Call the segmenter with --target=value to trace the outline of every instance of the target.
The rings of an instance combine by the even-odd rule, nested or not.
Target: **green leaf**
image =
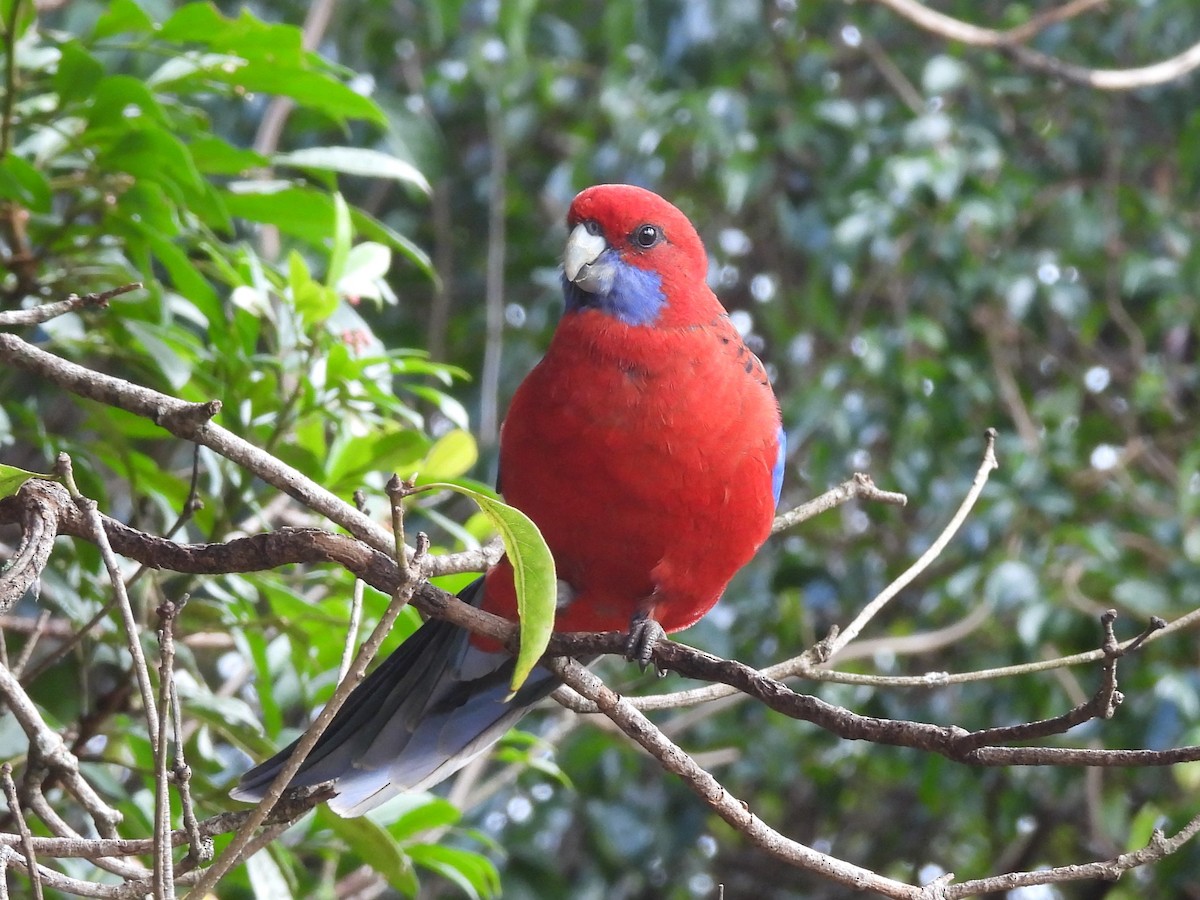
[[[469,896],[477,900],[499,896],[501,891],[500,877],[492,862],[480,854],[448,846],[431,844],[411,845],[408,850],[413,861],[436,872],[455,884]]]
[[[51,203],[51,192],[49,184],[45,176],[26,160],[11,153],[0,160],[0,200],[9,201],[15,205],[34,212],[49,212]]]
[[[283,233],[319,246],[331,235],[333,215],[332,201],[328,195],[315,190],[293,186],[289,183],[248,181],[231,184],[224,197],[227,208],[233,216],[264,224],[276,225]]]
[[[430,449],[418,471],[418,476],[427,476],[430,480],[443,481],[459,477],[469,471],[478,459],[478,446],[472,434],[464,429],[453,429],[438,439]]]
[[[409,896],[415,895],[419,887],[411,860],[400,848],[388,831],[367,817],[361,817],[344,819],[331,812],[327,807],[321,807],[316,816],[321,825],[328,828],[344,841],[352,852],[385,878],[392,887]]]
[[[298,251],[292,250],[288,258],[288,277],[292,303],[305,325],[309,326],[325,320],[336,309],[338,298],[334,291],[312,279],[303,257]]]
[[[132,130],[146,131],[146,122],[152,122],[164,129],[163,136],[179,142],[168,130],[171,126],[160,104],[154,95],[141,80],[132,76],[118,74],[103,78],[90,89],[91,102],[86,111],[86,117],[92,130],[91,139],[101,146],[108,146],[113,136],[119,138]],[[145,170],[133,168],[131,174],[156,171],[151,167]],[[76,74],[86,74],[86,70]]]
[[[317,169],[373,178],[390,179],[414,185],[427,194],[431,191],[430,185],[422,173],[412,164],[386,153],[372,149],[340,146],[308,148],[274,156],[275,164],[307,169]]]
[[[26,0],[0,0],[0,23],[7,24],[11,19],[15,8],[19,16],[15,24],[14,30],[17,37],[12,43],[16,43],[34,21],[36,17],[36,8],[35,4]]]
[[[158,35],[162,40],[201,45],[214,53],[231,55],[245,61],[245,65],[220,65],[213,68],[201,67],[188,74],[178,67],[171,72],[173,89],[180,91],[186,88],[200,92],[211,92],[213,83],[221,83],[249,92],[286,96],[341,123],[349,119],[363,119],[385,127],[386,117],[374,101],[354,91],[331,73],[330,68],[320,57],[303,49],[301,31],[297,26],[265,23],[244,10],[236,19],[226,18],[209,3],[190,3],[179,9],[161,28]]]
[[[198,76],[208,76],[214,74],[230,74],[248,64],[246,60],[239,56],[222,53],[206,53],[190,51],[173,56],[145,79],[146,84],[161,92],[178,87],[179,83]]]
[[[421,485],[421,490],[443,489],[456,492],[472,499],[492,522],[502,537],[506,553],[513,570],[520,629],[520,647],[510,687],[514,693],[520,688],[546,649],[553,629],[557,595],[557,579],[553,557],[537,526],[522,512],[480,492],[450,483]]]
[[[251,150],[237,147],[214,135],[203,135],[189,144],[196,167],[202,172],[210,174],[240,175],[248,170],[268,166],[267,158]]]
[[[63,104],[82,99],[90,94],[102,80],[104,72],[103,65],[77,41],[66,41],[60,47],[61,54],[52,83]]]
[[[0,464],[0,498],[12,496],[29,480],[34,478],[57,481],[57,476],[39,474],[8,465]]]
[[[154,29],[154,22],[146,12],[132,0],[112,0],[105,11],[97,20],[92,33],[93,39],[100,39],[118,34],[151,33]]]
[[[334,220],[333,241],[325,283],[332,291],[345,271],[353,235],[349,207],[341,193],[334,193],[333,198]]]
[[[332,233],[334,214],[333,201],[328,193],[310,188],[297,186],[288,181],[240,181],[231,183],[221,195],[230,214],[259,223],[275,225],[283,233],[318,246],[324,246]],[[401,252],[431,278],[436,277],[429,256],[408,238],[358,209],[350,210],[352,225],[362,237],[389,245]]]
[[[212,3],[196,2],[185,4],[164,23],[159,34],[162,39],[190,43],[198,43],[215,50],[229,52],[248,58],[267,58],[276,60],[282,65],[293,63],[302,56],[302,33],[298,27],[289,25],[274,25],[263,22],[244,9],[238,18],[229,18],[221,14]]]
[[[456,824],[461,818],[461,811],[446,799],[427,795],[404,794],[404,801],[411,803],[411,807],[388,825],[387,829],[394,841],[403,841],[436,828],[444,828]]]
[[[427,437],[413,429],[396,426],[392,429],[367,437],[347,434],[335,441],[326,458],[325,482],[331,490],[359,487],[366,473],[374,471],[395,471],[404,478],[418,468],[428,449]]]

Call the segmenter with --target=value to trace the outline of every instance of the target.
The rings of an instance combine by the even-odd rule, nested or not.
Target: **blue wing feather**
[[[778,506],[780,499],[785,467],[787,442],[786,433],[781,426],[778,432],[778,447],[776,459],[772,472],[772,488],[776,506]]]

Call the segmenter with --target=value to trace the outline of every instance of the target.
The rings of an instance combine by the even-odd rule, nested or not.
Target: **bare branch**
[[[186,597],[179,605],[168,600],[158,607],[160,653],[158,715],[157,723],[158,739],[155,755],[154,879],[156,899],[174,900],[174,862],[170,846],[171,822],[167,758],[168,754],[168,722],[171,712],[174,687],[174,623]],[[177,745],[176,752],[182,753]]]
[[[0,767],[0,779],[10,812],[16,821],[27,866],[32,875],[32,880],[35,896],[39,900],[43,898],[42,884],[38,872],[37,858],[32,841],[32,834],[22,812],[20,800],[12,776],[12,765],[5,761]]]
[[[319,529],[284,529],[213,544],[181,544],[136,530],[101,514],[106,536],[115,551],[150,567],[191,574],[221,574],[267,570],[297,563],[337,563],[383,593],[391,594],[400,580],[399,568],[388,552],[379,552],[356,540]],[[17,553],[33,556],[28,563],[21,563],[25,588],[10,591],[16,601],[44,567],[55,533],[93,540],[88,524],[62,487],[54,483],[35,479],[27,482],[15,496],[0,500],[0,523],[21,523],[26,532],[21,546],[37,547],[37,552],[22,550]],[[490,545],[477,550],[427,558],[428,577],[462,572],[483,571],[499,557],[498,549]],[[0,592],[6,583],[0,575]],[[16,564],[5,575],[19,568]]]
[[[130,839],[117,838],[49,837],[36,837],[32,838],[34,848],[40,856],[59,858],[88,858],[141,856],[154,853],[154,838]],[[278,804],[263,824],[270,826],[290,823],[330,797],[333,793],[327,787],[292,792]],[[252,810],[241,810],[220,814],[198,823],[197,832],[203,840],[237,830],[251,816]],[[171,847],[187,846],[191,838],[186,829],[179,829],[170,833]],[[21,838],[17,835],[0,832],[0,845],[14,847],[20,846]]]
[[[1140,750],[1103,750],[1064,748],[980,746],[977,734],[1014,738],[1021,734],[974,733],[955,726],[943,726],[858,715],[812,696],[793,692],[786,685],[736,661],[725,660],[669,640],[661,640],[654,650],[652,660],[658,668],[700,680],[723,682],[751,696],[782,715],[812,723],[846,740],[864,740],[880,744],[909,747],[942,755],[959,762],[983,766],[1039,765],[1123,767],[1166,766],[1200,759],[1200,745],[1160,751]],[[561,652],[569,646],[577,653],[582,646],[589,653],[620,652],[623,636],[617,633],[598,635],[556,635],[551,642],[551,652]],[[1102,702],[1092,701],[1087,708],[1096,715],[1103,715]],[[1055,719],[1055,726],[1038,726],[1050,733],[1061,731]]]
[[[36,755],[38,763],[52,767],[66,788],[82,803],[94,820],[101,834],[110,834],[122,817],[120,813],[106,804],[80,773],[78,760],[68,748],[60,735],[47,726],[37,708],[18,681],[6,667],[0,667],[0,697],[29,739],[31,752]]]
[[[819,852],[772,829],[750,811],[748,804],[732,795],[709,773],[703,769],[628,702],[605,686],[601,680],[573,660],[555,659],[550,664],[556,674],[577,693],[596,704],[622,731],[654,756],[666,771],[676,775],[719,816],[753,843],[779,859],[855,890],[871,890],[888,898],[920,898],[924,894],[921,890]]]
[[[1123,69],[1100,69],[1072,64],[1025,46],[1022,42],[1053,19],[1032,21],[1007,32],[971,24],[931,9],[916,0],[873,0],[879,4],[885,6],[930,33],[971,46],[994,49],[1007,53],[1024,66],[1075,83],[1106,91],[1125,91],[1165,84],[1180,79],[1200,66],[1200,43],[1194,44],[1177,55],[1147,66]],[[1076,0],[1069,12],[1057,14],[1060,20],[1077,14],[1093,4]]]
[[[59,514],[64,505],[59,497],[42,495],[35,487],[26,496],[9,520],[18,522],[22,528],[21,540],[9,566],[0,573],[0,614],[7,613],[13,606],[39,578],[47,563],[59,528]],[[51,482],[37,481],[26,484],[49,484]],[[59,488],[63,498],[66,493]]]
[[[1009,40],[1015,43],[1025,43],[1052,25],[1067,21],[1093,8],[1106,4],[1109,0],[1071,0],[1061,6],[1048,9],[1033,15],[1027,22],[1009,29],[1005,33]]]
[[[1029,872],[1017,872],[964,882],[947,888],[942,896],[947,900],[965,897],[1006,892],[1021,887],[1086,880],[1115,881],[1126,871],[1159,861],[1175,852],[1200,831],[1200,815],[1196,815],[1171,838],[1166,838],[1161,829],[1155,829],[1147,846],[1137,851],[1122,854],[1109,860],[1042,869]]]
[[[70,294],[65,300],[41,305],[30,309],[0,311],[0,327],[28,326],[37,325],[82,308],[105,308],[111,299],[144,287],[140,282],[132,282],[106,291],[82,295]]]
[[[856,498],[880,502],[892,505],[903,506],[907,504],[907,497],[899,493],[884,491],[876,487],[868,474],[856,473],[852,478],[829,490],[817,497],[789,511],[776,516],[772,526],[772,533],[778,533]]]
[[[152,749],[158,753],[158,716],[148,668],[140,641],[140,632],[117,560],[107,536],[96,502],[83,496],[75,485],[71,462],[67,453],[59,454],[56,467],[76,505],[81,511],[91,532],[89,536],[98,547],[112,586],[115,600],[125,628],[127,642],[147,721],[147,730]]]
[[[857,636],[869,621],[905,587],[909,584],[939,556],[959,529],[976,502],[986,483],[990,472],[998,466],[994,452],[996,433],[995,428],[989,428],[985,435],[986,442],[984,456],[970,489],[955,514],[942,532],[919,558],[865,607],[851,623],[819,650],[825,659],[831,659]]]

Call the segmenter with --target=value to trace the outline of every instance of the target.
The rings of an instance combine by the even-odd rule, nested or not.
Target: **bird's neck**
[[[547,354],[548,358],[561,355],[577,358],[583,356],[601,364],[612,363],[622,367],[633,366],[645,372],[659,371],[678,365],[688,344],[702,338],[704,328],[723,314],[718,306],[707,319],[672,322],[666,315],[654,326],[629,324],[595,309],[587,309],[567,312],[559,323]]]

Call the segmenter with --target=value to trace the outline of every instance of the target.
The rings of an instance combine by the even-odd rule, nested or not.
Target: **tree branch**
[[[1147,66],[1123,69],[1099,69],[1073,64],[1025,46],[1022,42],[1053,21],[1066,19],[1098,3],[1081,0],[1069,4],[1056,14],[1037,18],[1022,26],[1006,31],[977,26],[931,9],[916,0],[873,0],[890,9],[924,30],[950,40],[976,47],[995,49],[1006,53],[1028,68],[1055,76],[1071,82],[1106,91],[1125,91],[1165,84],[1180,79],[1200,66],[1200,42],[1169,58]]]
[[[41,305],[30,309],[0,311],[0,327],[30,326],[37,325],[82,308],[106,308],[111,299],[143,287],[140,282],[132,282],[106,291],[81,295],[71,294],[65,300]]]
[[[665,770],[677,776],[720,817],[754,844],[789,864],[817,874],[834,882],[856,890],[870,890],[891,898],[921,898],[921,890],[819,852],[772,829],[750,811],[748,804],[732,795],[709,773],[698,765],[686,752],[672,742],[641,713],[576,661],[561,658],[550,661],[550,666],[563,681],[579,694],[592,702],[627,735],[650,753]]]

